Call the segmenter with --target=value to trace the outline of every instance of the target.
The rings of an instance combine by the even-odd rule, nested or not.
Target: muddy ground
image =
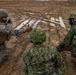
[[[65,23],[66,27],[66,29],[65,29],[62,27],[58,25],[55,26],[55,27],[48,25],[50,24],[49,22],[45,23],[41,23],[41,22],[37,25],[43,27],[45,29],[47,37],[47,41],[44,43],[47,45],[51,45],[56,47],[63,39],[67,33],[69,31],[70,27],[68,23],[68,17],[70,13],[75,12],[76,12],[76,5],[75,3],[61,2],[33,2],[17,1],[14,2],[10,1],[11,2],[0,1],[0,9],[6,9],[9,13],[9,18],[10,16],[13,22],[12,26],[9,26],[13,29],[17,26],[27,18],[36,19],[34,20],[45,19],[49,19],[51,17],[59,18],[57,17],[62,16],[63,19]],[[9,58],[7,62],[6,60],[0,68],[0,75],[21,75],[22,70],[24,69],[25,65],[22,59],[22,53],[23,53],[25,49],[30,48],[32,44],[30,43],[29,38],[29,32],[28,32],[26,33],[25,33],[19,36],[15,37],[16,36],[12,37],[11,38],[7,43],[6,41],[6,43],[9,50]],[[76,68],[74,68],[72,63],[70,62],[71,58],[70,52],[64,51],[66,52],[61,53],[64,59],[66,67],[66,75],[76,75]]]

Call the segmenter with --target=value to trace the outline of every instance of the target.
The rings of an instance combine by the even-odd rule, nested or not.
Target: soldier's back
[[[51,47],[41,48],[34,47],[36,48],[29,49],[31,50],[25,51],[23,55],[24,55],[24,61],[27,62],[25,57],[25,53],[27,52],[27,56],[26,57],[28,57],[30,62],[31,68],[32,66],[32,71],[34,75],[54,75],[52,74],[57,75],[55,71],[55,66],[56,56],[56,52],[57,52],[55,48]],[[27,75],[32,75],[30,74],[29,74]],[[27,63],[26,62],[26,64],[27,64]],[[27,65],[27,67],[28,67],[28,66]],[[28,70],[28,69],[27,68],[27,70]]]

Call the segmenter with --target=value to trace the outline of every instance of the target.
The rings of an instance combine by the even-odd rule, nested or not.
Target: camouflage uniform
[[[71,51],[73,57],[76,57],[76,25],[74,25],[69,32],[65,37],[63,42],[65,45],[65,49],[68,45],[69,47],[66,49],[69,51]]]
[[[6,44],[5,46],[5,41],[8,41],[9,40],[11,36],[17,36],[23,33],[27,32],[32,28],[28,28],[25,30],[22,29],[18,30],[14,30],[14,31],[9,28],[9,27],[4,25],[0,25],[0,63],[4,61],[4,59],[5,61],[8,54],[7,53]]]
[[[11,36],[17,36],[23,33],[31,30],[31,27],[27,28],[27,29],[13,30],[6,25],[12,21],[7,22],[6,18],[8,17],[7,12],[6,11],[1,9],[0,12],[0,63],[2,63],[5,59],[6,61],[7,55],[8,57],[8,52],[6,46],[5,41],[8,41],[9,40]],[[6,19],[1,19],[4,18]]]
[[[39,28],[32,30],[32,32],[30,34],[30,40],[34,43],[34,47],[30,49],[26,50],[25,51],[23,54],[23,59],[26,65],[26,67],[25,74],[22,75],[65,75],[64,65],[62,59],[60,55],[56,49],[57,48],[51,47],[47,47],[43,48],[45,47],[40,47],[39,44],[41,44],[46,40],[46,36],[44,30],[40,28]]]
[[[73,63],[74,61],[76,64],[76,19],[74,22],[74,18],[76,18],[76,13],[72,13],[70,16],[70,20],[69,18],[70,21],[69,22],[71,26],[71,29],[65,37],[62,43],[57,47],[59,51],[60,52],[64,50],[71,51],[72,56],[74,59]]]

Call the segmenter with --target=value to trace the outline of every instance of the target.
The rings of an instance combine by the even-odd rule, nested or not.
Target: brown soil
[[[45,44],[55,46],[55,47],[62,41],[64,37],[67,33],[69,30],[70,26],[68,25],[68,21],[67,19],[70,13],[72,12],[76,12],[76,4],[70,4],[66,2],[43,2],[45,3],[41,2],[27,2],[23,1],[25,2],[22,1],[18,2],[20,1],[10,2],[12,1],[7,2],[3,1],[4,2],[0,1],[0,7],[1,9],[5,9],[8,10],[9,14],[9,17],[11,17],[13,21],[13,25],[12,28],[13,28],[18,25],[23,21],[24,21],[27,16],[27,18],[29,17],[37,19],[35,20],[42,19],[48,19],[52,16],[53,17],[59,18],[57,17],[62,16],[66,23],[66,29],[63,28],[58,25],[55,27],[49,26],[49,21],[46,25],[42,23],[39,23],[39,26],[43,27],[45,29],[47,36],[47,42],[46,40]],[[1,67],[0,68],[0,75],[21,75],[22,70],[24,69],[25,65],[22,59],[22,54],[24,51],[26,49],[32,46],[31,45],[31,44],[29,40],[29,32],[28,32],[26,33],[25,33],[17,37],[13,37],[9,40],[11,41],[6,42],[7,46],[9,49],[9,59],[3,63]],[[71,54],[68,52],[63,52],[62,55],[64,59],[66,67],[66,75],[76,75],[76,68],[74,68],[72,63],[71,62]],[[49,13],[53,12],[52,14],[49,14]],[[35,14],[30,14],[30,13],[34,13]],[[48,14],[44,14],[47,12]],[[56,14],[53,14],[54,12]]]

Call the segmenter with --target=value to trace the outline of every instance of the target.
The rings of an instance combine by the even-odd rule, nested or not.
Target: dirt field
[[[66,27],[66,29],[65,29],[62,27],[58,25],[57,25],[54,27],[49,25],[50,23],[51,22],[43,23],[41,22],[37,25],[43,27],[45,29],[47,36],[47,42],[46,40],[45,44],[55,46],[55,47],[62,41],[64,37],[67,33],[69,31],[70,27],[68,23],[68,17],[70,13],[75,12],[76,12],[76,4],[72,3],[74,4],[70,3],[70,4],[66,2],[33,2],[17,1],[13,2],[9,1],[11,2],[0,1],[0,9],[6,9],[9,13],[9,18],[10,16],[13,22],[13,24],[12,29],[13,29],[26,19],[32,18],[30,19],[35,19],[36,21],[40,19],[48,19],[46,20],[50,19],[50,17],[58,18],[60,16],[62,17],[65,23]],[[21,75],[22,70],[24,69],[25,65],[22,59],[22,54],[24,51],[26,49],[32,46],[31,45],[31,44],[29,40],[29,32],[25,33],[19,36],[15,37],[11,37],[10,41],[6,42],[7,46],[9,49],[9,55],[10,53],[8,61],[4,62],[2,66],[0,68],[0,75]],[[76,68],[74,68],[72,63],[70,62],[71,58],[70,52],[66,52],[66,51],[62,53],[62,55],[64,58],[65,63],[66,67],[66,75],[76,75]]]

